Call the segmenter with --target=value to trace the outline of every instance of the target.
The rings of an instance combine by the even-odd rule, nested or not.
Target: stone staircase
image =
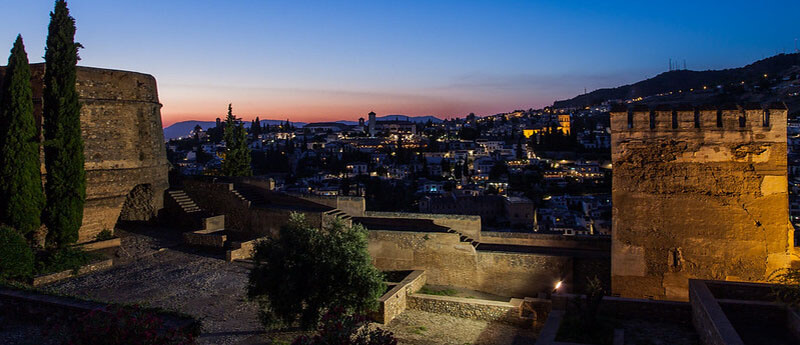
[[[349,215],[343,211],[337,208],[329,211],[325,212],[326,215],[331,216],[332,216],[341,220],[347,222],[352,220],[352,216]]]
[[[480,244],[481,243],[469,237],[464,235],[459,232],[454,230],[450,228],[446,231],[449,233],[454,233],[459,235],[460,236],[460,240],[461,242],[465,242],[470,244],[475,248],[477,249]]]
[[[170,198],[176,203],[178,204],[183,212],[188,214],[199,213],[205,212],[182,190],[168,190],[167,193]]]
[[[267,201],[261,193],[253,187],[242,184],[235,184],[233,189],[231,191],[232,193],[242,200],[249,202],[251,206],[255,206],[267,204]]]
[[[194,230],[208,231],[211,232],[224,230],[225,225],[224,215],[220,215],[214,216],[197,205],[185,191],[181,190],[166,190],[167,201],[165,199],[165,207],[170,209],[170,220],[176,223],[180,226]]]

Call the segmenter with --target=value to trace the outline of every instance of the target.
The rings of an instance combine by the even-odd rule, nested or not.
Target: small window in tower
[[[677,113],[676,111],[672,111],[672,116],[671,120],[672,124],[672,129],[677,129],[678,127],[678,118]]]
[[[700,115],[699,110],[695,110],[694,113],[694,128],[700,128]]]
[[[649,121],[650,129],[655,129],[656,127],[656,118],[654,110],[649,113]]]
[[[739,126],[740,128],[744,128],[746,125],[746,118],[744,112],[742,112],[742,113],[739,117]]]
[[[629,129],[633,129],[633,118],[634,116],[632,111],[628,111],[627,116],[627,128]]]
[[[722,111],[721,110],[717,110],[716,117],[716,126],[719,128],[723,127],[722,115]]]
[[[769,127],[770,125],[770,113],[769,109],[764,109],[763,113],[762,124],[763,127]]]

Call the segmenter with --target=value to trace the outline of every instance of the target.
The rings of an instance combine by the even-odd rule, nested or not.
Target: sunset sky
[[[668,59],[686,60],[688,68],[701,70],[736,67],[782,52],[793,52],[800,30],[797,24],[800,1],[666,1],[662,2],[572,1],[295,1],[72,0],[68,3],[78,27],[76,40],[83,44],[81,65],[137,71],[154,75],[158,80],[164,126],[183,120],[209,120],[223,116],[230,102],[239,117],[299,121],[354,120],[372,110],[380,114],[434,115],[442,118],[462,116],[470,112],[486,115],[522,108],[537,108],[600,87],[613,87],[651,77],[668,69]],[[0,39],[9,50],[17,32],[23,35],[31,62],[41,62],[52,0],[1,0]]]

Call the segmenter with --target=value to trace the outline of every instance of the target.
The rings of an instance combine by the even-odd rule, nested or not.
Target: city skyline
[[[774,6],[757,6],[744,2],[728,2],[724,8],[712,3],[629,4],[621,3],[524,4],[509,2],[453,2],[388,4],[351,2],[346,4],[306,3],[283,4],[242,1],[231,4],[176,1],[170,2],[109,3],[97,1],[72,1],[70,7],[78,25],[76,40],[84,45],[80,65],[140,71],[158,78],[164,126],[183,120],[210,120],[224,116],[228,102],[239,117],[313,122],[318,121],[355,120],[372,110],[380,114],[433,115],[444,118],[462,116],[470,112],[486,115],[518,109],[537,108],[593,89],[629,84],[665,72],[670,58],[695,70],[738,67],[777,53],[794,51],[794,38],[800,35],[789,17],[800,5],[790,2],[775,2]],[[0,21],[8,47],[17,33],[23,34],[32,63],[41,62],[51,1],[35,1],[12,5],[14,15]],[[707,19],[710,10],[718,14]],[[769,11],[780,6],[784,11]]]

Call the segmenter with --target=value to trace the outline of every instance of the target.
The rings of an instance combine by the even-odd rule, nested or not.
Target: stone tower
[[[368,115],[369,120],[368,124],[369,136],[374,137],[376,133],[376,115],[374,112],[370,112]]]
[[[76,88],[81,106],[81,127],[84,143],[85,165],[87,184],[83,223],[79,231],[79,242],[93,241],[103,229],[114,229],[118,221],[147,221],[153,219],[163,206],[163,193],[168,187],[168,168],[156,81],[153,76],[141,73],[77,66]],[[34,115],[39,126],[42,122],[42,94],[45,63],[31,65],[34,100]],[[0,67],[0,77],[4,72],[5,67]],[[46,172],[42,164],[42,174]]]
[[[786,108],[782,103],[766,107],[751,105],[708,106],[697,108],[686,106],[647,108],[639,105],[629,109],[618,105],[611,111],[613,173],[612,292],[626,297],[688,300],[688,278],[724,280],[763,281],[776,269],[788,266],[793,253],[793,235],[788,212]]]

